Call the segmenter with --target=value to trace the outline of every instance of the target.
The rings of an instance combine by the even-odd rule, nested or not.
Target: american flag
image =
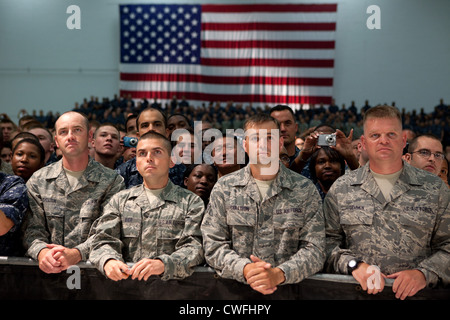
[[[166,4],[120,5],[120,96],[130,96],[134,99],[157,99],[161,101],[184,97],[191,102],[230,101],[260,105],[287,104],[296,109],[302,104],[329,104],[332,100],[337,4],[231,4],[180,5]]]

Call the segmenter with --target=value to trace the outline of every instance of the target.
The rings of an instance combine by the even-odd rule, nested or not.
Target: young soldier
[[[202,233],[204,241],[205,257],[208,264],[213,267],[220,276],[247,283],[255,290],[264,294],[272,294],[280,284],[297,283],[322,269],[325,258],[325,235],[321,199],[316,188],[311,181],[280,164],[279,153],[284,141],[279,135],[279,125],[277,120],[265,114],[259,114],[248,119],[244,125],[245,135],[244,148],[250,159],[250,163],[244,168],[224,176],[216,184],[210,196],[210,202],[202,224]]]
[[[203,253],[200,228],[204,210],[203,200],[193,193],[172,183],[169,178],[169,168],[174,165],[171,159],[171,143],[166,137],[158,133],[150,131],[140,137],[136,152],[136,166],[143,179],[143,184],[124,190],[113,197],[106,207],[103,215],[95,229],[95,233],[92,239],[93,243],[90,259],[102,273],[111,279],[116,281],[128,278],[131,274],[132,279],[146,280],[152,275],[160,275],[162,280],[177,279],[185,278],[193,273],[195,267],[203,261]],[[134,263],[133,267],[129,268],[126,262]]]

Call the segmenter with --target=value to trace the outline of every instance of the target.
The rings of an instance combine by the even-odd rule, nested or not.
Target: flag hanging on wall
[[[254,106],[287,104],[296,109],[302,104],[329,104],[332,98],[337,4],[231,4],[184,5],[160,4],[120,5],[120,96],[130,96],[135,99],[170,100],[175,95],[179,100],[183,97],[195,106],[202,102],[219,101],[223,102],[250,103]]]

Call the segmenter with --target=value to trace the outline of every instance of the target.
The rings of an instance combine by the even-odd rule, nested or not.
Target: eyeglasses
[[[444,159],[445,155],[442,153],[436,152],[438,153],[433,153],[429,150],[425,149],[422,149],[414,152],[410,152],[412,153],[410,154],[417,153],[422,157],[427,159],[433,154],[436,160],[440,160],[440,161]]]

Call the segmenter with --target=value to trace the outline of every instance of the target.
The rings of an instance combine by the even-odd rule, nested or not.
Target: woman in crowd
[[[45,163],[45,152],[43,148],[39,142],[34,139],[24,138],[15,145],[13,149],[13,154],[11,163],[14,174],[18,176],[22,177],[25,182],[31,177],[33,173],[43,167]]]
[[[331,186],[339,177],[345,173],[345,160],[338,151],[332,148],[328,147],[322,147],[316,150],[311,157],[309,167],[311,178],[316,185],[321,196],[323,201],[324,197],[325,199],[326,194]]]
[[[184,184],[186,188],[199,196],[204,202],[206,207],[209,201],[210,194],[213,187],[217,181],[217,171],[215,167],[211,165],[207,164],[192,164],[187,167],[185,172],[184,179]]]

